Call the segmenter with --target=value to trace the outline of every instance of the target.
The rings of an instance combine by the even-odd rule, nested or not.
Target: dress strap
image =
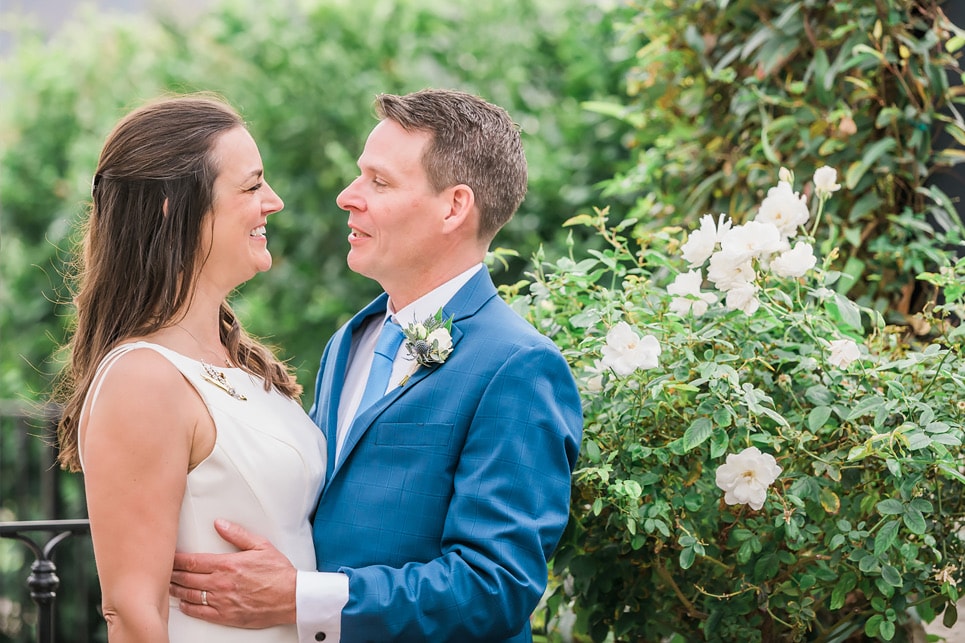
[[[124,355],[133,350],[140,348],[153,348],[154,345],[148,342],[134,342],[117,346],[106,354],[96,369],[87,397],[81,411],[81,419],[85,417],[85,409],[88,417],[92,414],[106,375],[112,366]],[[78,441],[78,453],[82,470],[83,468],[83,455],[80,441]],[[78,426],[78,434],[83,423],[82,419]]]

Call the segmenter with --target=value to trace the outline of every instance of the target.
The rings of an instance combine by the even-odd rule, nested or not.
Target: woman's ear
[[[169,202],[167,197],[165,197],[165,198],[162,205],[162,213],[165,218],[168,214],[168,204]]]

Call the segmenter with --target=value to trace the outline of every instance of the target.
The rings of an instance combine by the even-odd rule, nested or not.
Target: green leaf
[[[836,292],[834,296],[834,302],[835,306],[842,322],[856,330],[863,330],[860,314],[860,309],[857,304],[852,301],[840,292]]]
[[[754,565],[754,573],[757,578],[764,579],[769,579],[775,577],[778,573],[780,569],[780,562],[777,556],[773,554],[768,554],[759,558]]]
[[[881,572],[881,576],[887,583],[893,587],[899,588],[903,586],[903,581],[901,575],[896,568],[890,565],[883,565]]]
[[[827,406],[817,406],[812,409],[808,415],[807,422],[809,430],[815,433],[824,426],[831,414],[831,408]]]
[[[880,614],[872,615],[865,624],[865,634],[872,639],[877,637],[879,633],[881,624],[884,622],[884,617]]]
[[[898,520],[890,520],[885,523],[878,532],[875,538],[874,553],[877,557],[883,555],[896,541],[900,523]]]
[[[924,534],[926,532],[927,526],[925,519],[921,511],[914,507],[907,507],[903,516],[903,520],[906,526],[910,530],[914,533],[920,535]]]
[[[722,456],[726,453],[729,446],[729,436],[726,430],[717,427],[713,432],[710,439],[710,457],[714,459],[720,458]]]
[[[938,463],[938,468],[941,472],[950,477],[957,480],[963,484],[965,484],[965,475],[963,475],[953,467],[947,463],[943,462]]]
[[[838,610],[843,606],[848,595],[856,586],[857,582],[857,576],[851,571],[843,573],[840,578],[833,588],[829,608],[832,610]]]
[[[687,570],[693,565],[696,555],[693,547],[686,547],[680,552],[679,561],[681,569]]]
[[[831,490],[827,488],[822,488],[820,494],[820,503],[827,513],[832,514],[837,514],[841,506],[840,498]]]
[[[889,641],[893,639],[896,631],[895,623],[890,620],[885,620],[880,623],[879,630],[880,637],[886,641]]]
[[[584,440],[584,455],[592,462],[599,462],[601,457],[601,451],[598,444],[593,440]]]
[[[895,499],[887,499],[878,503],[876,506],[877,511],[882,515],[899,515],[905,512],[905,506],[899,501]]]
[[[956,447],[962,445],[962,439],[957,435],[946,433],[938,433],[930,436],[933,443],[943,444],[943,445]]]
[[[599,516],[602,511],[603,506],[603,502],[601,498],[596,498],[593,503],[592,509],[594,516]]]
[[[566,220],[562,225],[565,227],[577,225],[593,227],[597,219],[588,214],[580,214]]]
[[[689,451],[695,448],[704,442],[710,436],[713,431],[713,424],[709,417],[697,417],[690,425],[683,434],[684,452]]]
[[[861,399],[853,408],[846,418],[849,422],[866,415],[870,415],[875,413],[884,406],[885,400],[881,396],[874,395]]]
[[[958,619],[958,613],[957,606],[953,603],[949,603],[946,608],[943,615],[942,624],[947,628],[952,628],[956,623]]]
[[[845,174],[845,182],[848,190],[853,190],[858,184],[865,174],[871,167],[876,165],[878,160],[885,154],[895,148],[897,141],[892,138],[885,138],[877,141],[869,146],[859,161],[852,164],[847,170]]]
[[[879,569],[879,563],[877,558],[872,555],[867,555],[858,561],[858,567],[860,571],[866,574],[873,572]]]

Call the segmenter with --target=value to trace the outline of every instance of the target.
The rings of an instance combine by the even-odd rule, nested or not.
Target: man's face
[[[436,193],[430,185],[421,161],[423,153],[432,135],[422,131],[407,131],[395,121],[386,119],[380,122],[370,134],[358,162],[360,174],[337,198],[337,205],[348,212],[349,242],[348,264],[351,269],[376,281],[391,295],[394,288],[409,289],[432,275],[434,262],[439,260],[433,254],[446,242],[442,226],[451,209],[449,189]]]

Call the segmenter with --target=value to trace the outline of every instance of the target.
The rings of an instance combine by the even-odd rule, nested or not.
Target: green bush
[[[591,186],[612,175],[626,152],[619,138],[628,130],[611,119],[584,111],[580,102],[619,95],[629,55],[613,44],[612,17],[584,0],[498,0],[486,3],[370,0],[363,9],[348,0],[293,2],[228,2],[189,24],[88,13],[51,42],[25,36],[2,69],[6,105],[0,116],[0,198],[3,204],[3,289],[0,293],[0,327],[4,328],[3,390],[25,392],[32,399],[44,395],[54,368],[49,355],[63,337],[70,312],[62,275],[74,225],[87,207],[90,178],[100,146],[113,123],[134,105],[167,91],[218,91],[242,111],[261,147],[268,177],[287,205],[268,225],[276,267],[243,287],[236,306],[251,331],[278,345],[306,385],[312,382],[324,342],[347,317],[377,293],[377,286],[347,270],[346,214],[335,206],[335,196],[358,173],[354,163],[375,120],[371,106],[377,92],[408,92],[428,86],[460,88],[480,94],[506,107],[521,125],[531,169],[530,192],[520,212],[496,241],[529,256],[540,243],[551,242],[568,215],[596,199]],[[522,271],[525,262],[510,257],[508,280]]]
[[[557,586],[549,611],[573,610],[577,629],[595,641],[739,641],[843,640],[857,634],[889,641],[905,628],[911,607],[928,622],[943,610],[947,624],[956,621],[955,606],[965,575],[965,404],[959,395],[965,385],[965,327],[949,323],[965,314],[965,260],[944,259],[941,269],[921,276],[943,291],[946,303],[930,308],[931,340],[909,345],[908,328],[888,325],[880,314],[832,290],[844,274],[831,268],[837,249],[818,259],[812,249],[825,246],[829,226],[820,214],[825,200],[813,197],[817,214],[809,220],[803,196],[792,192],[793,176],[783,171],[783,193],[772,190],[744,224],[708,214],[697,231],[668,226],[642,234],[634,219],[611,224],[605,211],[575,217],[570,224],[590,226],[607,244],[606,250],[572,251],[568,258],[543,262],[530,281],[503,288],[519,311],[559,344],[577,374],[585,406],[585,432],[569,527],[553,563]],[[788,223],[782,235],[772,222]]]
[[[692,225],[702,213],[729,212],[738,222],[747,219],[771,182],[773,166],[795,167],[803,177],[824,164],[839,168],[848,191],[828,207],[822,253],[839,248],[832,265],[845,275],[834,288],[896,321],[919,310],[928,295],[916,289],[915,275],[940,263],[937,253],[945,240],[953,244],[962,239],[964,205],[952,203],[935,179],[965,157],[965,125],[959,113],[964,102],[959,61],[965,33],[944,16],[955,4],[938,0],[799,0],[762,3],[756,0],[700,0],[689,2],[638,0],[625,36],[641,43],[628,82],[629,100],[597,108],[621,116],[635,125],[636,164],[609,183],[608,192],[638,198],[632,215],[649,227],[671,223]]]

